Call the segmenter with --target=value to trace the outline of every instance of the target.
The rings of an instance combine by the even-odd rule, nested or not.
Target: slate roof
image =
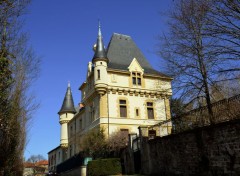
[[[72,94],[70,84],[69,84],[66,92],[62,106],[59,112],[58,113],[58,114],[63,113],[76,113],[76,108],[75,110]]]
[[[109,60],[108,67],[113,69],[126,70],[128,71],[128,68],[134,58],[136,58],[139,63],[144,70],[145,73],[153,74],[165,77],[170,78],[170,77],[152,68],[152,67],[136,45],[135,43],[130,36],[114,33],[112,36],[107,49],[107,56]]]

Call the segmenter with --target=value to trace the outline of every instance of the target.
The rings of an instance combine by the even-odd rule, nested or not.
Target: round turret
[[[92,62],[94,65],[94,85],[96,90],[99,94],[103,94],[106,92],[107,88],[107,66],[109,59],[108,61],[107,55],[105,50],[103,41],[101,31],[101,27],[99,22],[99,25],[98,36],[96,46],[94,52],[95,50],[95,53],[93,57]]]
[[[60,117],[60,121],[59,122],[61,125],[61,136],[60,143],[61,147],[66,148],[68,147],[68,122],[73,118],[76,111],[74,107],[74,103],[71,91],[70,84],[69,82],[68,86],[64,99],[62,106],[59,112],[58,113]]]

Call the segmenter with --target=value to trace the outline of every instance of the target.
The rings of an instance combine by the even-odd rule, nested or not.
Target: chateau
[[[136,45],[130,36],[114,33],[106,49],[105,50],[100,27],[99,25],[97,42],[94,46],[94,56],[86,68],[87,72],[86,79],[79,88],[81,92],[81,102],[77,108],[74,105],[70,84],[68,86],[62,106],[59,112],[59,121],[61,125],[60,145],[49,152],[49,170],[55,170],[57,165],[81,151],[81,140],[86,133],[90,130],[104,128],[107,136],[115,132],[120,131],[130,133],[138,133],[138,126],[150,126],[170,118],[169,98],[172,96],[171,83],[172,78],[153,69],[147,60]],[[167,133],[171,131],[170,127],[159,129],[162,133]]]

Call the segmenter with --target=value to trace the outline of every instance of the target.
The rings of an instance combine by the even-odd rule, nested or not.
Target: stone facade
[[[59,146],[58,147],[49,152],[48,155],[49,166],[48,170],[51,171],[56,171],[56,166],[61,163],[61,162],[65,160],[65,150]]]
[[[138,133],[138,127],[153,125],[170,118],[170,114],[169,99],[172,95],[171,84],[171,78],[153,69],[132,40],[130,36],[114,33],[106,51],[103,47],[101,32],[99,32],[97,44],[94,50],[95,54],[92,60],[87,67],[87,72],[86,81],[82,83],[79,89],[81,92],[80,108],[76,111],[72,109],[73,99],[69,85],[67,91],[61,110],[59,111],[61,128],[61,141],[60,145],[64,157],[61,158],[61,162],[69,158],[78,153],[82,150],[82,140],[84,135],[90,130],[95,128],[98,129],[103,128],[108,138],[112,133],[123,130],[129,133]],[[54,149],[49,153],[49,157],[56,154]]]
[[[231,121],[192,130],[177,134],[167,136],[150,140],[143,138],[141,153],[141,173],[145,174],[170,175],[170,174],[177,175],[240,175],[240,119]]]

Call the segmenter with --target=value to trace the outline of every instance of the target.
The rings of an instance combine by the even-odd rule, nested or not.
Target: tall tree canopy
[[[227,65],[224,69],[220,71],[227,73],[232,72],[233,72],[239,76],[240,72],[240,1],[238,0],[212,0],[214,4],[212,8],[209,16],[210,16],[212,23],[209,24],[208,29],[208,33],[213,36],[212,37],[220,39],[223,42],[216,44],[216,47],[218,47],[218,52],[222,57],[222,59],[227,59],[232,61],[232,64]]]
[[[226,68],[233,64],[228,56],[232,53],[227,53],[227,51],[219,48],[226,46],[225,42],[221,36],[222,34],[229,43],[234,43],[234,40],[226,34],[218,33],[215,31],[220,27],[216,25],[219,24],[216,18],[221,15],[215,10],[218,8],[226,8],[222,5],[215,6],[218,4],[227,2],[227,0],[218,1],[212,0],[202,0],[198,1],[192,0],[179,0],[174,2],[173,10],[169,14],[168,25],[169,29],[168,32],[160,36],[159,39],[161,43],[158,53],[166,62],[169,73],[174,78],[173,85],[174,92],[187,104],[193,104],[193,108],[200,107],[198,106],[206,105],[210,116],[210,121],[212,121],[213,112],[211,105],[211,88],[218,89],[215,85],[219,82],[235,78],[232,72],[225,73]],[[237,48],[229,44],[226,48],[231,49]],[[235,36],[236,41],[240,39]],[[236,19],[239,23],[240,19]],[[228,24],[227,27],[232,28]]]
[[[22,33],[23,18],[22,18],[25,13],[30,0],[0,0],[0,175],[22,175],[22,169],[23,156],[26,140],[26,132],[29,120],[31,117],[31,112],[36,108],[36,104],[32,103],[33,98],[29,94],[29,88],[32,82],[37,76],[39,72],[39,59],[34,54],[33,50],[29,47],[26,33]]]

